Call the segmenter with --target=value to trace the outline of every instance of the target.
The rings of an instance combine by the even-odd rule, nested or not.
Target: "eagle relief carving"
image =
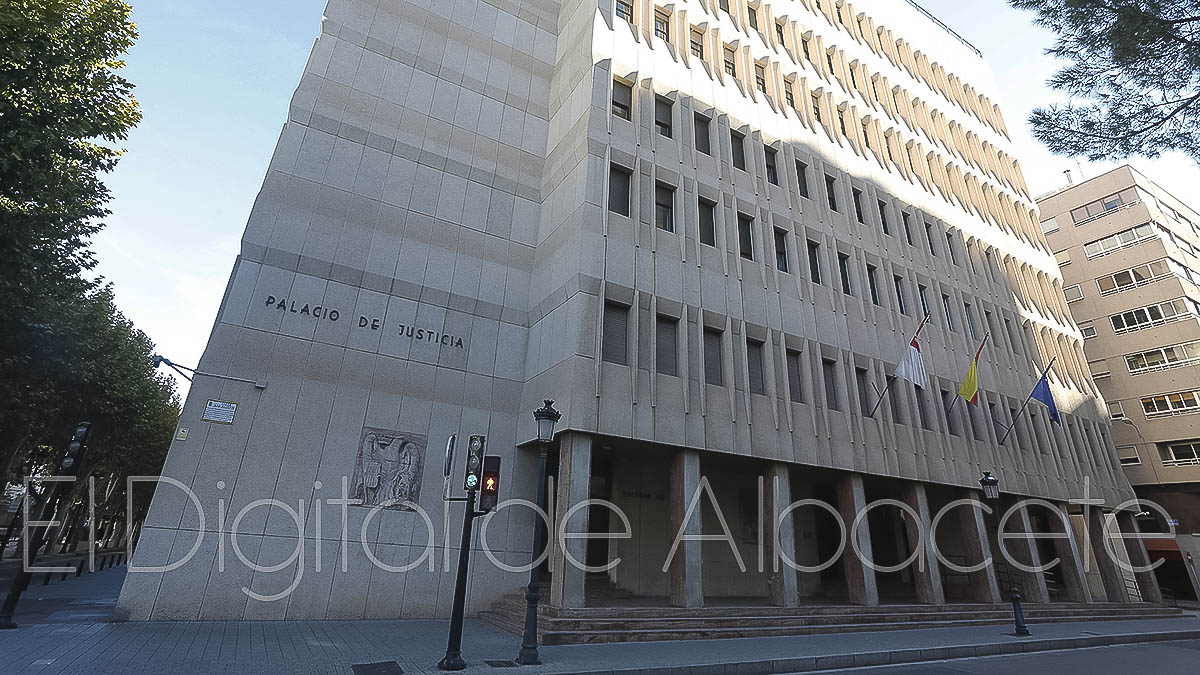
[[[361,433],[350,496],[364,506],[380,506],[400,510],[412,510],[411,506],[398,503],[404,501],[418,503],[423,464],[428,438],[424,435],[364,426]]]

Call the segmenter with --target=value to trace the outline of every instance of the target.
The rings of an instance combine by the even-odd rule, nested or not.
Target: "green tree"
[[[1054,153],[1098,160],[1120,160],[1135,155],[1154,157],[1169,151],[1181,150],[1200,164],[1200,0],[1010,0],[1012,7],[1037,12],[1036,23],[1058,33],[1058,40],[1047,53],[1069,62],[1048,83],[1069,96],[1069,103],[1035,109],[1030,118],[1033,134]]]

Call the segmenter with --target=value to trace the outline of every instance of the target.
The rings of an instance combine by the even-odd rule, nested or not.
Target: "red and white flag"
[[[918,336],[928,320],[927,315],[918,328],[912,339],[908,348],[898,364],[895,375],[906,380],[923,389],[927,386],[927,376],[918,340]]]

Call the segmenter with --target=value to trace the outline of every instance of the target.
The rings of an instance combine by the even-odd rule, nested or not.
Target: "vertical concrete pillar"
[[[687,513],[688,506],[700,485],[701,473],[699,453],[693,450],[680,450],[673,459],[670,474],[669,509],[672,536],[698,537],[702,532],[701,510],[698,505],[691,514]],[[670,563],[670,598],[673,606],[688,607],[703,607],[702,555],[701,540],[682,540],[676,549]]]
[[[592,439],[590,435],[578,433],[570,433],[562,436],[559,445],[559,466],[553,515],[560,522],[575,505],[585,502],[590,496],[589,490],[591,473]],[[550,560],[551,578],[550,601],[553,605],[564,607],[585,607],[585,572],[579,566],[586,562],[587,539],[568,538],[563,542],[573,561],[568,559],[559,545],[557,531],[562,525],[556,522],[556,530],[550,533],[551,551]],[[588,532],[588,507],[575,509],[566,525],[565,531],[575,533]]]
[[[838,506],[840,515],[846,527],[847,544],[843,554],[843,560],[850,602],[854,604],[867,605],[877,605],[879,601],[878,588],[874,570],[864,561],[874,559],[868,519],[864,517],[860,523],[857,532],[858,551],[856,553],[848,538],[854,537],[853,526],[857,515],[865,511],[866,505],[864,485],[861,474],[848,474],[838,484]]]
[[[992,556],[992,536],[987,525],[989,521],[982,510],[972,505],[957,506],[962,543],[967,557],[966,566],[972,566],[980,563]],[[991,563],[972,574],[970,586],[973,600],[985,603],[1001,603],[1002,599],[996,575],[996,562],[994,556]],[[966,492],[963,498],[978,501],[980,495],[974,490]]]
[[[1114,554],[1109,552],[1105,544],[1107,530],[1104,513],[1101,509],[1088,506],[1084,510],[1088,543],[1094,556],[1105,592],[1106,598],[1109,602],[1129,602],[1130,600],[1124,581],[1124,577]],[[1119,543],[1115,541],[1110,543],[1113,549],[1119,548]]]
[[[920,556],[914,565],[909,568],[913,572],[918,601],[925,604],[946,604],[939,562],[936,557],[930,524],[931,518],[926,492],[923,483],[913,482],[905,489],[904,502],[918,514],[918,518],[906,517],[905,521],[910,552],[915,551],[919,545],[921,549]]]
[[[1142,568],[1149,566],[1150,562],[1143,541],[1132,536],[1141,534],[1135,518],[1129,511],[1121,511],[1116,518],[1122,533],[1132,538],[1124,539],[1130,562],[1133,567]],[[1154,570],[1147,570],[1134,572],[1143,600],[1147,602],[1162,602],[1162,596]]]
[[[1049,595],[1043,572],[1025,571],[1014,565],[1012,569],[1014,580],[1020,584],[1023,597],[1030,602],[1045,603],[1049,601]],[[1034,539],[1021,537],[1006,539],[1005,546],[1014,559],[1023,563],[1028,567],[1037,568],[1041,566],[1041,557]],[[1033,530],[1027,508],[1022,508],[1009,518],[1009,522],[1015,524],[1015,533],[1032,534]]]
[[[764,493],[764,516],[771,530],[765,538],[769,579],[768,588],[770,603],[775,606],[786,607],[796,607],[798,600],[798,585],[797,572],[783,560],[796,561],[795,524],[790,520],[780,523],[779,513],[791,503],[790,475],[787,464],[775,463],[768,468],[765,476]]]
[[[1092,602],[1093,598],[1088,584],[1084,567],[1084,558],[1078,545],[1065,505],[1059,504],[1054,514],[1058,526],[1064,529],[1066,538],[1054,539],[1055,552],[1060,561],[1061,576],[1069,599],[1075,602]]]

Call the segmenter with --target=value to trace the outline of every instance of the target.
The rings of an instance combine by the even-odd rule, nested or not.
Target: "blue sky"
[[[194,366],[201,355],[217,311],[247,217],[286,115],[287,105],[319,29],[325,0],[132,0],[140,37],[127,59],[126,76],[133,82],[145,116],[125,145],[127,153],[107,182],[114,196],[106,229],[95,238],[99,273],[115,284],[119,308],[156,342],[160,353],[179,363]],[[921,4],[981,50],[995,74],[1002,95],[1000,101],[1032,191],[1037,194],[1063,185],[1063,169],[1076,169],[1075,160],[1051,156],[1030,138],[1024,124],[1030,110],[1055,96],[1043,86],[1056,64],[1042,53],[1054,36],[1031,25],[1031,15],[1013,10],[1001,0],[922,0]],[[1132,164],[1165,187],[1186,199],[1200,182],[1200,170],[1185,157],[1175,156],[1154,161],[1134,160]],[[1083,164],[1084,175],[1093,176],[1111,167]]]

